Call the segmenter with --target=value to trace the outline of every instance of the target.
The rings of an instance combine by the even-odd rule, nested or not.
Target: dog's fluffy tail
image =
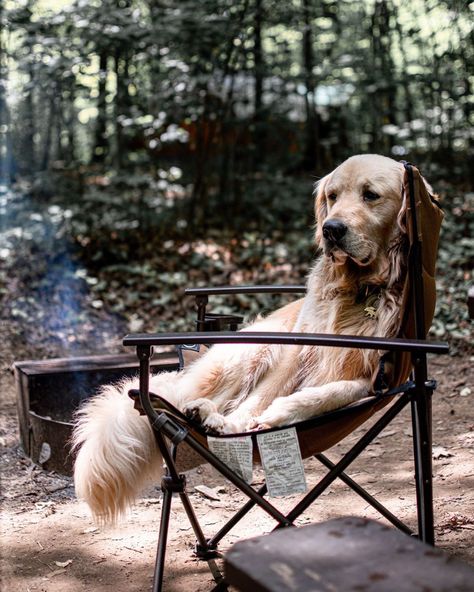
[[[72,444],[77,453],[74,469],[74,477],[77,496],[87,502],[96,522],[113,524],[129,507],[146,484],[161,473],[162,462],[152,430],[146,417],[140,416],[133,406],[133,402],[128,396],[128,391],[133,388],[138,388],[138,380],[128,380],[117,384],[105,386],[98,395],[92,398],[77,412]]]

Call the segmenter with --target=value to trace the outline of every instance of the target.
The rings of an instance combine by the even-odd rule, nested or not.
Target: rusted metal
[[[19,419],[21,444],[26,454],[36,463],[40,464],[45,470],[54,470],[62,474],[71,475],[73,462],[70,446],[73,413],[78,409],[81,403],[97,392],[101,386],[124,378],[136,376],[138,372],[138,360],[133,354],[121,354],[117,355],[97,356],[14,362],[13,368],[15,376],[17,393],[17,407]],[[174,352],[155,354],[152,367],[153,371],[176,370],[178,363],[177,356]]]

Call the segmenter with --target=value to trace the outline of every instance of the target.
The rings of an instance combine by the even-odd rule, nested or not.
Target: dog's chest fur
[[[382,291],[368,291],[366,296],[363,290],[343,288],[315,269],[308,280],[308,291],[305,297],[300,314],[294,328],[294,332],[374,336],[381,334],[379,307],[383,307]],[[298,355],[299,388],[316,384],[323,384],[339,380],[351,380],[363,376],[370,377],[375,359],[379,354],[371,350],[360,350],[332,347],[302,347]]]
[[[306,332],[357,335],[376,335],[379,329],[379,321],[378,308],[382,298],[382,289],[361,285],[354,284],[348,286],[344,279],[334,278],[330,273],[330,267],[323,261],[314,268],[308,279],[308,289],[298,318],[293,331]]]

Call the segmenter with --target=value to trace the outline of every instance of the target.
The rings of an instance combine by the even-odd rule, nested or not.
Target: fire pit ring
[[[85,400],[96,393],[98,388],[105,384],[136,376],[138,372],[138,362],[135,354],[120,354],[14,362],[13,366],[17,392],[17,407],[19,420],[21,444],[26,454],[44,469],[72,476],[73,458],[70,447],[73,414]],[[153,359],[152,372],[160,372],[178,369],[178,358],[174,352],[157,353]]]

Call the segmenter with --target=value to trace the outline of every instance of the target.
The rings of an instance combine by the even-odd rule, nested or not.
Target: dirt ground
[[[2,418],[0,427],[2,492],[1,545],[1,589],[8,592],[109,591],[139,591],[150,590],[156,545],[161,493],[157,486],[146,491],[127,520],[111,531],[93,525],[86,505],[75,498],[72,480],[58,474],[45,472],[25,457],[19,445],[15,401],[16,395],[10,367],[14,360],[50,357],[56,352],[32,348],[13,327],[5,325],[0,350],[0,385]],[[474,565],[474,424],[473,351],[454,347],[454,355],[431,359],[431,376],[440,382],[434,398],[434,488],[437,546]],[[350,468],[349,473],[376,495],[413,528],[416,523],[409,416],[405,410]],[[179,592],[212,590],[212,582],[207,566],[193,557],[194,536],[178,499],[174,499],[168,549],[166,590]],[[189,472],[188,481],[191,498],[209,536],[242,504],[244,498],[206,466]],[[376,512],[341,483],[337,483],[299,520],[300,524],[346,515],[377,517]],[[270,531],[274,523],[259,510],[255,509],[224,541],[223,550],[237,540]],[[315,459],[306,461],[306,473],[309,484],[314,483],[323,472]],[[329,452],[330,458],[337,460],[355,438],[357,433]],[[194,489],[197,484],[215,488],[218,500],[209,499]],[[294,505],[296,497],[277,500],[277,506],[284,510]],[[262,474],[257,470],[254,483],[262,482]]]

